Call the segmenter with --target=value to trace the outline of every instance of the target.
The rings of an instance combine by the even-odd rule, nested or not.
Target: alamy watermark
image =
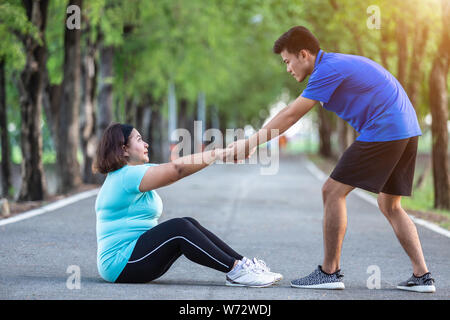
[[[367,27],[372,30],[373,29],[378,29],[378,31],[381,27],[381,11],[379,6],[375,5],[371,5],[367,8],[366,12],[370,15],[367,19],[366,22]]]
[[[79,6],[75,5],[71,5],[67,7],[66,12],[69,15],[66,20],[66,26],[69,30],[73,30],[75,29],[80,30],[81,28],[81,10]]]
[[[81,270],[79,266],[77,265],[69,265],[66,270],[66,273],[70,274],[66,281],[66,285],[67,289],[72,290],[76,289],[77,290],[81,289]]]
[[[209,151],[215,149],[224,149],[228,150],[227,157],[216,161],[217,164],[257,164],[261,165],[260,172],[263,175],[273,175],[277,173],[279,169],[279,146],[276,138],[260,147],[253,145],[249,145],[249,150],[252,154],[246,156],[244,148],[236,148],[235,152],[231,152],[233,143],[245,139],[245,133],[244,129],[226,129],[225,135],[218,129],[208,129],[201,135],[202,121],[194,121],[194,135],[193,140],[189,130],[181,128],[174,130],[170,137],[170,141],[180,141],[173,146],[172,155],[176,155],[177,158],[191,155],[192,148],[194,154]],[[272,129],[269,137],[269,130],[261,129],[258,134],[264,139],[271,137],[278,137],[279,130]],[[193,158],[186,157],[183,161],[187,163],[200,164],[206,160],[201,157]],[[229,144],[224,146],[224,141]],[[193,149],[191,142],[194,142]]]
[[[366,285],[368,289],[381,289],[381,270],[379,266],[377,265],[369,265],[366,272],[370,275],[366,281]]]

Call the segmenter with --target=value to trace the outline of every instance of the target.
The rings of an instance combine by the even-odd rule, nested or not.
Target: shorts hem
[[[337,181],[354,187],[357,188],[363,189],[370,192],[378,194],[381,191],[372,187],[364,185],[359,183],[349,182],[344,179],[337,177],[334,175],[330,175],[330,179],[331,178]]]
[[[412,194],[412,192],[404,192],[406,193],[398,192],[386,191],[383,190],[379,192],[385,193],[390,195],[406,197],[410,197]]]
[[[346,182],[345,179],[340,178],[333,175],[330,175],[330,179],[331,178],[341,183],[357,188],[377,194],[382,193],[384,193],[392,195],[406,197],[410,197],[412,194],[412,192],[399,192],[383,190],[378,190],[372,187],[361,184],[360,183]]]

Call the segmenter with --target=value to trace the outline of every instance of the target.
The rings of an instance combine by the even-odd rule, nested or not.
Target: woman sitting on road
[[[116,123],[110,125],[105,131],[99,144],[93,170],[107,176],[98,194],[95,206],[97,221],[97,264],[99,273],[105,281],[121,283],[145,283],[161,277],[181,255],[185,255],[191,261],[226,273],[226,285],[235,286],[266,287],[283,278],[280,274],[270,272],[263,261],[256,259],[250,260],[237,253],[211,232],[189,217],[171,219],[158,224],[158,219],[162,212],[162,202],[155,189],[169,185],[208,166],[218,159],[224,159],[231,149],[217,149],[182,157],[171,162],[158,165],[149,163],[148,150],[149,145],[144,141],[138,131],[129,125]]]

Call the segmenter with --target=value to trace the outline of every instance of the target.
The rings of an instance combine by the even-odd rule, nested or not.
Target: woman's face
[[[149,162],[148,149],[149,145],[144,141],[143,141],[141,136],[137,130],[133,128],[132,132],[128,138],[127,144],[123,146],[125,152],[124,153],[125,156],[129,165],[136,165],[143,164]]]

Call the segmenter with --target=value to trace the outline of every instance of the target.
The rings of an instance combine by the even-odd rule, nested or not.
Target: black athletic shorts
[[[393,195],[410,196],[412,191],[418,142],[418,136],[399,140],[378,142],[369,142],[355,141],[343,154],[330,176],[333,180],[372,192],[377,193],[381,192]]]

